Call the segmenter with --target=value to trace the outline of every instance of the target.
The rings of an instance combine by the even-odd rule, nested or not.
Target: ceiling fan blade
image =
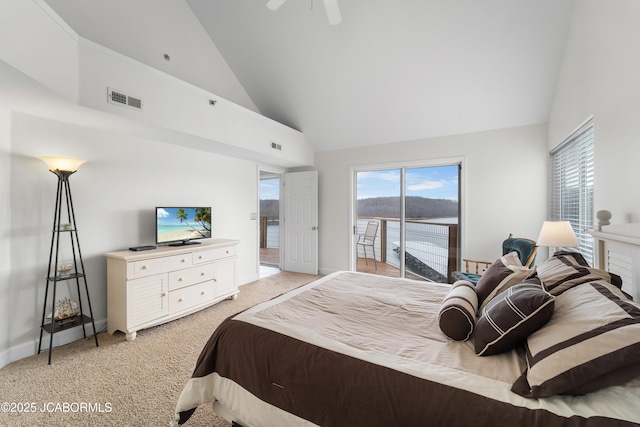
[[[268,9],[276,11],[286,0],[269,0],[266,5]]]
[[[324,3],[328,19],[330,25],[335,25],[339,24],[342,20],[341,14],[338,5],[337,0],[324,0]]]

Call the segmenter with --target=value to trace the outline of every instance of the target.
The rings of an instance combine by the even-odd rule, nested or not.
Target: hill
[[[458,216],[458,202],[446,199],[434,199],[412,196],[406,198],[406,218],[425,219],[456,217]],[[400,197],[379,197],[358,200],[358,217],[365,217],[399,218],[400,212]],[[275,218],[279,217],[279,200],[260,200],[260,215]]]
[[[271,218],[279,218],[279,200],[266,199],[264,200],[260,199],[260,216],[265,216]]]
[[[434,199],[412,196],[406,198],[406,207],[405,218],[428,219],[450,217],[458,217],[458,202],[446,199]],[[365,217],[399,218],[400,214],[400,197],[379,197],[358,200],[358,217]]]

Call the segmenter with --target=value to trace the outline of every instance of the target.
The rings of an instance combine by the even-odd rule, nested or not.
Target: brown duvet
[[[439,330],[437,315],[439,307],[450,286],[354,273],[335,273],[225,320],[214,333],[200,355],[192,378],[185,387],[178,402],[174,421],[184,424],[200,404],[218,402],[232,410],[242,425],[396,426],[447,426],[452,425],[499,426],[630,426],[639,424],[640,391],[632,387],[613,387],[581,397],[557,396],[544,399],[527,399],[510,392],[511,385],[526,367],[519,350],[488,357],[476,357],[472,341],[461,343],[448,340]]]

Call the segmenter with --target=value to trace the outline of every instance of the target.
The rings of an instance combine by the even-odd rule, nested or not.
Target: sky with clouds
[[[414,196],[437,199],[458,200],[458,165],[406,169],[406,196]],[[400,196],[400,169],[391,169],[378,171],[358,172],[357,177],[357,198],[361,199],[377,197]]]
[[[428,198],[458,200],[458,166],[454,165],[418,168],[406,168],[406,195],[423,197]],[[400,196],[400,169],[383,170],[362,172],[357,172],[357,198],[361,199],[379,197]],[[274,200],[279,198],[279,179],[274,179],[260,180],[260,199],[267,200]]]
[[[279,200],[279,179],[260,179],[260,199],[265,200]]]

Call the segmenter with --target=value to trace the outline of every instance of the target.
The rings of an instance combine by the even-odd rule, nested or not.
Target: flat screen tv
[[[211,238],[211,207],[156,207],[156,244],[167,244],[171,246],[177,246],[201,243],[196,240]]]

